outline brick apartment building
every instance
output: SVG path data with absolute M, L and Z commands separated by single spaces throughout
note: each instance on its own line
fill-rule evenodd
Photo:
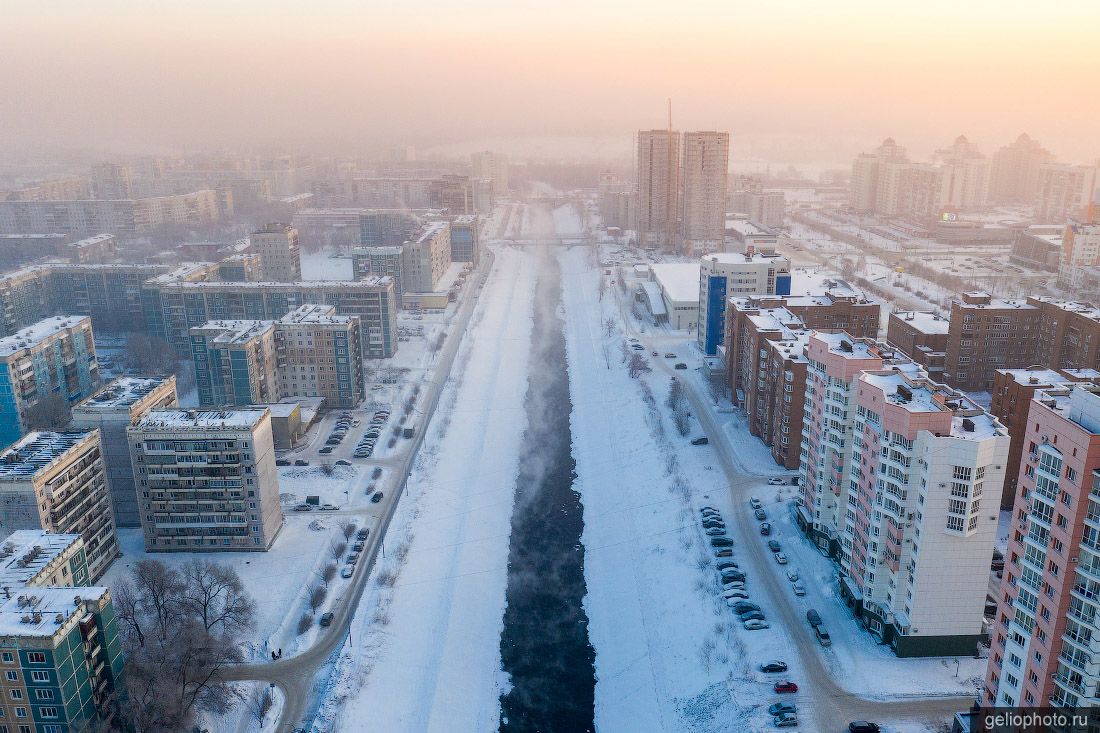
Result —
M 891 313 L 888 320 L 887 341 L 925 369 L 931 378 L 942 381 L 949 337 L 949 321 L 935 313 L 916 311 L 896 311 Z

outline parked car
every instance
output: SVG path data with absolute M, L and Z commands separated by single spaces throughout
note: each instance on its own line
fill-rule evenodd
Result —
M 716 528 L 725 529 L 726 525 L 722 520 L 716 519 L 711 520 L 704 520 L 701 525 L 706 529 L 711 529 Z
M 716 566 L 720 571 L 729 568 L 739 568 L 738 564 L 734 561 L 730 560 L 717 561 Z
M 723 536 L 727 533 L 724 525 L 720 526 L 709 527 L 705 528 L 705 533 L 709 536 Z
M 321 448 L 318 452 L 325 455 L 332 453 L 335 447 L 328 445 Z
M 364 542 L 359 541 L 354 543 L 351 549 L 356 552 L 362 552 L 364 548 Z
M 340 459 L 335 462 L 336 467 L 337 466 L 350 466 L 351 464 L 350 462 L 344 459 Z
M 291 461 L 287 459 L 277 459 L 275 463 L 278 466 L 291 466 Z
M 761 610 L 752 610 L 738 614 L 739 620 L 743 622 L 753 620 L 765 620 L 765 617 Z
M 322 504 L 317 508 L 321 511 L 335 511 L 339 508 L 335 505 L 328 503 L 324 503 L 326 504 Z
M 700 508 L 700 513 L 711 512 L 718 513 L 719 510 L 712 506 L 707 505 Z
M 759 509 L 762 507 L 762 503 L 760 499 L 755 496 L 750 498 L 749 502 L 752 509 Z
M 746 576 L 742 571 L 735 569 L 729 569 L 721 572 L 721 576 L 724 581 L 729 580 L 744 581 Z
M 371 503 L 376 503 L 380 502 L 383 497 L 383 492 L 377 491 L 372 495 L 370 499 Z
M 721 558 L 732 557 L 732 550 L 728 548 L 723 548 L 715 550 L 715 558 Z
M 762 620 L 751 620 L 743 622 L 743 628 L 746 630 L 760 630 L 769 628 L 770 624 L 766 621 Z
M 294 511 L 299 512 L 307 512 L 312 511 L 314 505 L 308 504 L 299 504 L 294 507 Z
M 831 637 L 823 625 L 814 626 L 814 632 L 819 644 L 823 647 L 831 647 Z
M 723 590 L 741 590 L 745 589 L 745 581 L 727 581 L 723 583 Z
M 777 702 L 768 707 L 768 713 L 774 716 L 786 713 L 797 713 L 797 706 L 793 703 L 781 702 Z
M 672 359 L 676 358 L 676 354 L 671 352 L 669 352 L 664 354 L 664 358 L 668 359 Z
M 776 540 L 768 540 L 767 544 L 768 548 L 773 552 L 780 552 L 781 548 L 780 543 Z
M 358 561 L 359 557 L 358 553 L 353 552 L 347 556 L 345 561 L 347 565 L 355 565 Z
M 335 615 L 331 612 L 327 612 L 320 617 L 319 624 L 322 627 L 328 627 L 332 622 Z
M 787 680 L 775 682 L 773 688 L 776 693 L 796 693 L 798 689 L 797 683 Z
M 684 363 L 678 363 L 674 365 L 674 369 L 679 370 L 686 370 L 688 366 Z
M 759 521 L 763 521 L 767 519 L 767 515 L 763 509 L 756 509 L 754 513 L 755 518 Z
M 744 590 L 727 590 L 729 591 L 724 591 L 723 596 L 726 601 L 729 605 L 737 601 L 750 599 L 748 593 Z
M 804 585 L 800 582 L 795 582 L 792 586 L 793 591 L 796 596 L 801 597 L 806 596 L 806 589 Z
M 788 666 L 785 662 L 778 660 L 772 660 L 760 665 L 760 671 L 767 673 L 778 673 L 787 671 Z M 774 715 L 779 713 L 771 713 Z
M 345 566 L 341 572 L 341 577 L 346 578 L 351 578 L 354 573 L 354 568 L 349 566 Z
M 815 628 L 823 623 L 822 619 L 820 615 L 817 611 L 813 609 L 809 609 L 806 614 L 807 619 L 811 626 Z
M 798 720 L 796 714 L 782 714 L 773 717 L 773 725 L 778 728 L 798 727 Z
M 741 601 L 734 605 L 734 612 L 741 613 L 754 610 L 761 610 L 757 604 L 747 601 Z
M 767 483 L 774 486 L 779 485 L 783 485 L 787 482 L 783 478 L 779 477 L 773 477 L 768 479 Z
M 293 462 L 295 466 L 308 466 L 310 461 L 302 459 L 297 459 Z
M 764 522 L 760 524 L 760 534 L 764 536 L 770 535 L 771 531 L 771 526 L 769 522 Z
M 696 446 L 709 444 L 709 438 L 705 436 L 701 436 L 692 440 L 691 444 Z
M 356 536 L 359 541 L 365 541 L 369 536 L 369 529 L 362 529 L 358 531 Z
M 732 540 L 727 537 L 712 537 L 710 541 L 711 546 L 716 548 L 721 547 L 732 547 L 733 543 Z
M 880 733 L 880 727 L 875 723 L 868 721 L 853 721 L 848 726 L 849 733 Z
M 799 580 L 800 578 L 799 572 L 795 569 L 791 569 L 787 571 L 786 576 L 789 581 L 793 583 Z

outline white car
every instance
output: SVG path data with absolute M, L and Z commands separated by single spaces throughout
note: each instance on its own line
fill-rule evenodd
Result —
M 743 622 L 743 628 L 746 630 L 760 630 L 770 628 L 770 624 L 766 621 L 760 620 L 751 620 Z
M 783 552 L 778 552 L 774 554 L 775 559 L 778 564 L 783 565 L 787 564 L 788 562 L 787 556 Z
M 800 577 L 799 573 L 796 569 L 792 569 L 787 571 L 787 579 L 793 583 L 799 581 Z
M 795 582 L 792 586 L 793 591 L 796 596 L 801 597 L 806 595 L 806 589 L 804 585 L 800 582 Z
M 767 484 L 774 486 L 783 485 L 787 482 L 783 478 L 779 477 L 773 477 L 768 479 Z
M 760 499 L 756 497 L 751 497 L 749 502 L 752 509 L 759 509 L 762 507 L 762 503 Z

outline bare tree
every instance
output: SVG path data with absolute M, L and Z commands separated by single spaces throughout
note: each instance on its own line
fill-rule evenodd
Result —
M 606 293 L 607 287 L 606 281 L 602 275 L 598 282 L 598 297 L 601 302 Z
M 606 331 L 606 335 L 609 337 L 612 335 L 615 327 L 615 322 L 613 318 L 609 317 L 604 321 L 604 326 Z
M 316 613 L 323 604 L 327 596 L 327 588 L 323 585 L 316 585 L 310 590 L 309 597 L 309 604 L 312 611 Z
M 306 611 L 299 619 L 297 627 L 297 634 L 302 635 L 312 627 L 314 618 L 312 613 Z
M 328 476 L 332 475 L 334 472 L 334 467 L 331 463 L 327 462 L 322 463 L 320 467 L 322 474 Z
M 335 577 L 337 573 L 337 565 L 334 563 L 327 563 L 319 574 L 326 588 Z
M 147 374 L 166 374 L 175 372 L 177 364 L 176 355 L 170 344 L 162 339 L 140 333 L 134 333 L 127 338 L 125 358 L 127 365 L 133 370 Z
M 262 689 L 257 697 L 252 699 L 249 706 L 250 711 L 255 719 L 257 720 L 261 729 L 264 727 L 265 720 L 268 714 L 274 706 L 274 697 L 271 686 L 265 685 Z
M 184 566 L 183 573 L 185 587 L 183 602 L 185 608 L 196 616 L 208 632 L 214 628 L 231 636 L 238 636 L 253 626 L 256 609 L 255 604 L 245 591 L 239 576 L 233 567 L 208 560 L 195 559 Z
M 667 403 L 672 412 L 674 423 L 678 431 L 681 436 L 686 436 L 690 429 L 689 412 L 682 382 L 674 376 L 670 381 L 669 392 Z
M 68 426 L 71 420 L 71 413 L 68 401 L 63 397 L 57 394 L 50 394 L 32 405 L 25 413 L 24 422 L 28 430 L 61 430 Z
M 341 523 L 340 528 L 345 540 L 350 541 L 351 537 L 355 534 L 357 527 L 354 522 L 346 521 Z
M 634 353 L 630 359 L 628 367 L 628 373 L 631 378 L 638 378 L 641 374 L 650 372 L 651 368 L 647 360 L 638 353 Z
M 347 549 L 347 544 L 339 541 L 333 541 L 330 545 L 331 556 L 336 560 L 339 560 Z

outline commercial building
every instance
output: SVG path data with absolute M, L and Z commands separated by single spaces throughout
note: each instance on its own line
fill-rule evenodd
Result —
M 640 246 L 673 249 L 679 228 L 680 154 L 680 134 L 671 130 L 650 130 L 637 132 L 634 226 Z
M 729 133 L 710 131 L 695 132 L 685 132 L 682 139 L 681 172 L 682 200 L 681 225 L 682 253 L 688 255 L 700 255 L 722 250 L 728 183 Z
M 698 323 L 700 268 L 698 264 L 690 263 L 656 263 L 650 266 L 650 277 L 657 286 L 664 311 L 667 316 L 669 327 L 673 329 L 695 331 Z
M 0 201 L 0 234 L 51 233 L 84 236 L 107 232 L 120 236 L 141 235 L 169 225 L 198 225 L 217 221 L 221 214 L 217 192 L 213 190 L 201 190 L 183 194 L 135 199 L 109 200 L 68 200 Z
M 476 265 L 480 258 L 480 242 L 479 221 L 477 215 L 461 215 L 453 218 L 450 222 L 450 262 L 468 262 Z
M 119 553 L 110 494 L 107 486 L 99 430 L 86 432 L 32 432 L 0 453 L 0 522 L 8 529 L 40 529 L 59 534 L 80 534 L 83 540 L 91 582 L 98 580 Z
M 993 201 L 1000 203 L 1032 203 L 1035 199 L 1040 165 L 1055 163 L 1055 156 L 1023 132 L 1012 144 L 1002 147 L 992 155 L 991 166 L 990 194 Z
M 888 320 L 887 341 L 924 369 L 933 380 L 943 381 L 950 322 L 946 319 L 933 312 L 909 311 L 893 311 Z
M 732 251 L 749 255 L 760 253 L 768 255 L 774 254 L 780 238 L 779 232 L 755 221 L 748 219 L 730 218 L 725 221 L 725 236 L 729 239 Z
M 415 237 L 404 242 L 402 246 L 402 266 L 404 281 L 404 292 L 415 293 L 434 292 L 445 274 L 451 262 L 450 223 L 445 221 L 437 221 L 426 224 Z
M 151 334 L 168 342 L 182 358 L 191 355 L 190 329 L 213 320 L 275 320 L 306 304 L 333 305 L 339 315 L 354 315 L 359 317 L 364 356 L 371 358 L 388 358 L 395 353 L 397 346 L 396 321 L 397 299 L 392 278 L 372 276 L 355 281 L 306 281 L 295 283 L 249 282 L 221 282 L 208 280 L 216 275 L 216 264 L 183 268 L 147 281 L 141 290 L 146 323 Z
M 57 394 L 70 405 L 90 395 L 99 385 L 100 379 L 90 318 L 58 316 L 41 321 L 0 339 L 0 445 L 9 445 L 26 432 L 28 414 L 44 400 Z
M 5 672 L 0 684 L 0 717 L 11 723 L 0 723 L 0 730 L 23 733 L 93 733 L 109 726 L 112 715 L 112 693 L 123 686 L 124 662 L 110 589 L 94 587 L 35 587 L 9 593 L 0 605 L 0 668 Z
M 231 410 L 157 410 L 147 413 L 128 433 L 146 551 L 267 551 L 283 526 L 269 409 Z
M 135 487 L 126 430 L 150 410 L 175 407 L 178 403 L 175 377 L 171 375 L 163 377 L 120 377 L 72 408 L 71 428 L 80 430 L 98 429 L 105 467 L 105 476 L 112 500 L 116 525 L 120 527 L 140 527 Z
M 700 264 L 698 303 L 698 343 L 707 355 L 716 355 L 724 339 L 726 305 L 729 298 L 756 295 L 775 295 L 784 296 L 790 294 L 791 277 L 789 260 L 781 256 L 758 253 L 747 254 L 731 253 L 717 253 L 701 257 Z
M 983 706 L 1018 707 L 1046 706 L 1069 709 L 1093 706 L 1100 680 L 1100 667 L 1094 659 L 1100 597 L 1100 422 L 1100 385 L 1072 385 L 1038 391 L 1030 404 L 1024 443 L 1026 451 L 1019 479 L 1003 575 L 997 597 L 998 606 L 991 632 L 990 655 L 980 701 Z
M 839 339 L 835 351 L 852 350 L 853 357 L 829 364 L 833 345 L 812 342 L 807 351 L 813 373 L 807 383 L 806 424 L 803 431 L 803 493 L 797 523 L 820 544 L 834 551 L 841 570 L 840 594 L 869 632 L 901 656 L 937 656 L 975 653 L 982 634 L 983 611 L 997 525 L 996 513 L 981 507 L 1000 493 L 1009 443 L 1005 427 L 968 398 L 903 367 L 843 374 L 874 354 L 856 353 L 856 343 Z
M 1028 425 L 1027 421 L 1033 398 L 1037 392 L 1080 382 L 1100 381 L 1100 371 L 1072 369 L 1055 370 L 1037 366 L 1023 369 L 1004 369 L 996 371 L 992 393 L 990 412 L 1008 428 L 1011 441 L 1004 487 L 1001 499 L 1001 508 L 1011 509 L 1015 498 L 1024 440 Z
M 252 233 L 249 238 L 254 252 L 260 256 L 262 279 L 271 282 L 298 282 L 302 280 L 298 231 L 288 224 L 271 223 Z
M 1061 251 L 1064 227 L 1050 227 L 1034 226 L 1014 231 L 1009 261 L 1032 269 L 1053 272 L 1058 272 L 1061 259 Z

